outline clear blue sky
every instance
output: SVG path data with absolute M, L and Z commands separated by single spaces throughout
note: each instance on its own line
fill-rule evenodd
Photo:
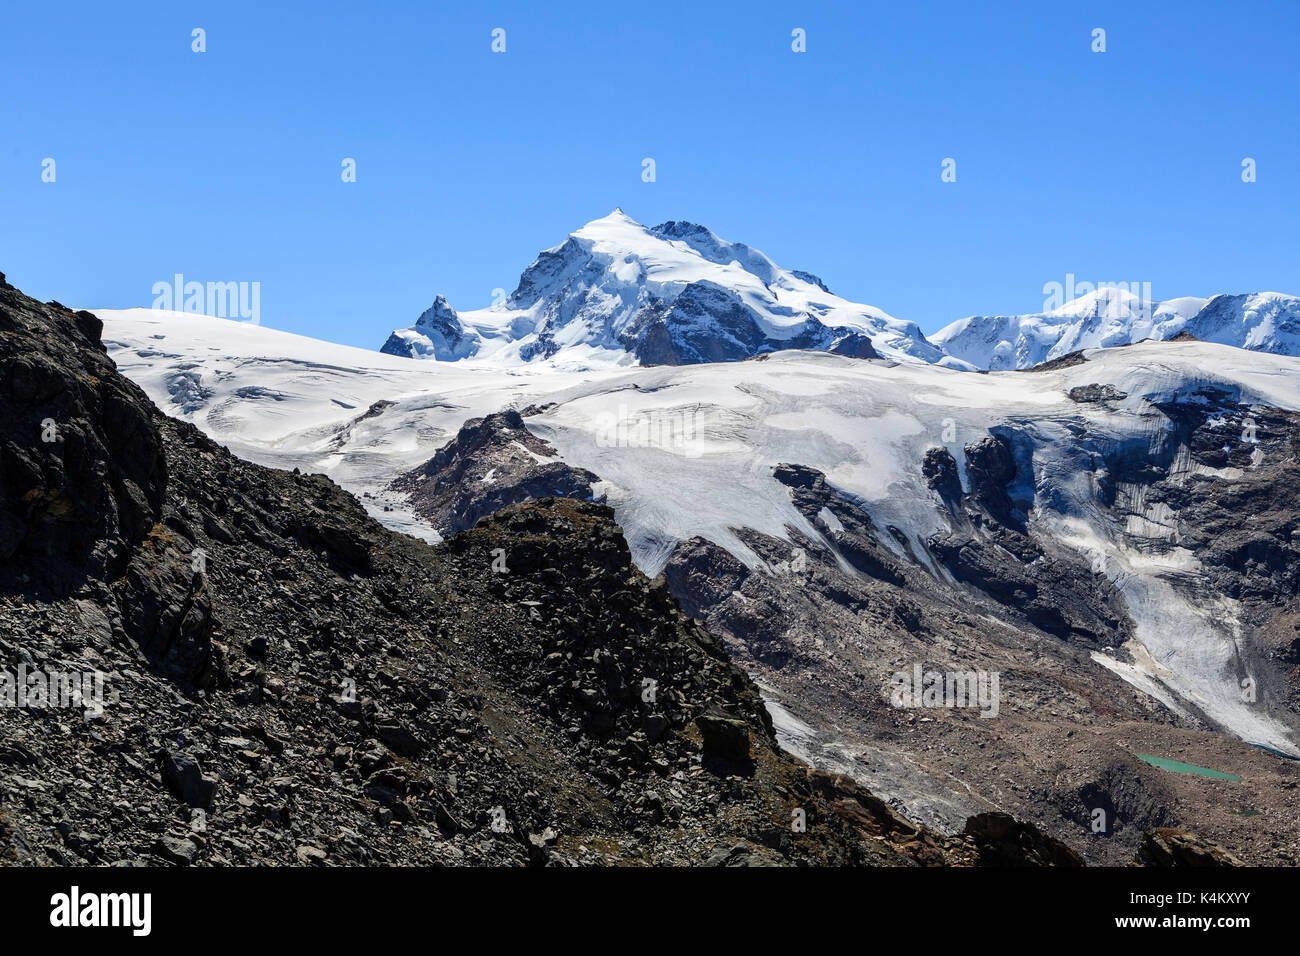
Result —
M 763 250 L 782 266 L 817 272 L 835 292 L 917 321 L 927 333 L 965 314 L 1037 311 L 1046 281 L 1147 281 L 1156 298 L 1264 290 L 1300 293 L 1300 5 L 1293 2 L 909 3 L 422 3 L 8 3 L 0 83 L 4 135 L 0 139 L 0 270 L 29 294 L 82 307 L 149 306 L 152 285 L 180 271 L 193 281 L 260 281 L 262 324 L 374 349 L 443 293 L 457 309 L 487 306 L 495 286 L 510 290 L 534 254 L 617 205 L 644 224 L 686 218 Z M 340 182 L 342 158 L 357 159 L 358 183 Z M 507 53 L 490 52 L 492 28 L 506 28 Z M 957 183 L 939 181 L 944 157 L 957 159 Z M 1257 159 L 1258 182 L 1241 182 L 1242 158 Z M 206 29 L 207 53 L 191 53 L 192 28 Z M 793 28 L 807 30 L 807 53 L 790 51 Z M 641 160 L 656 158 L 657 182 L 641 182 Z M 1106 29 L 1107 53 L 1090 51 L 1093 28 Z M 43 158 L 56 159 L 57 182 L 41 182 Z

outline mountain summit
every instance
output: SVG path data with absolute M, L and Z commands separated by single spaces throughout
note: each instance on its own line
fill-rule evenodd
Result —
M 727 242 L 703 226 L 678 220 L 647 228 L 617 209 L 605 217 L 588 223 L 557 246 L 543 252 L 525 269 L 513 294 L 486 309 L 458 314 L 440 295 L 412 327 L 394 331 L 381 350 L 389 354 L 449 361 L 471 358 L 516 365 L 561 354 L 585 362 L 678 365 L 737 360 L 786 348 L 826 351 L 863 358 L 884 357 L 901 361 L 940 363 L 945 353 L 928 342 L 914 323 L 899 320 L 872 306 L 850 302 L 831 293 L 824 282 L 808 272 L 782 270 L 762 253 L 743 244 Z

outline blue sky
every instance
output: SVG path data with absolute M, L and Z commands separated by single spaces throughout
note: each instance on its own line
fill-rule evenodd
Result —
M 1048 281 L 1149 282 L 1155 298 L 1264 290 L 1300 293 L 1300 138 L 1298 134 L 1300 6 L 1292 2 L 1046 3 L 423 3 L 56 3 L 8 5 L 0 83 L 5 135 L 0 140 L 0 270 L 28 294 L 81 307 L 149 306 L 153 284 L 181 271 L 190 281 L 260 281 L 262 324 L 376 349 L 392 327 L 409 325 L 439 292 L 460 310 L 489 305 L 494 287 L 510 289 L 537 252 L 618 205 L 644 224 L 685 218 L 764 251 L 782 266 L 817 272 L 835 292 L 918 322 L 927 333 L 968 314 L 1038 311 Z M 357 183 L 341 182 L 342 158 L 357 159 Z M 806 29 L 807 53 L 791 52 L 791 29 Z M 1256 159 L 1258 182 L 1241 182 L 1242 158 Z M 206 30 L 207 53 L 191 52 L 191 29 Z M 941 183 L 941 161 L 956 159 L 957 182 Z M 506 53 L 490 51 L 493 28 L 506 29 Z M 641 181 L 642 158 L 656 159 L 657 181 Z M 1106 53 L 1091 52 L 1092 30 L 1106 29 Z M 56 182 L 40 181 L 44 158 L 56 160 Z

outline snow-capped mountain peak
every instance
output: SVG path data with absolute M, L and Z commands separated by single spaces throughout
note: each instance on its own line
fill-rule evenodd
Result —
M 1101 287 L 1053 309 L 1038 313 L 1004 316 L 975 316 L 955 322 L 932 336 L 932 341 L 954 357 L 978 367 L 992 370 L 1030 367 L 1082 349 L 1128 345 L 1147 339 L 1165 340 L 1184 332 L 1205 341 L 1285 355 L 1300 355 L 1300 298 L 1269 292 L 1240 295 L 1218 295 L 1211 298 L 1184 297 L 1152 302 L 1125 288 Z
M 571 233 L 563 243 L 543 252 L 525 269 L 515 290 L 502 301 L 485 309 L 458 314 L 441 299 L 410 328 L 395 331 L 383 348 L 385 352 L 417 358 L 489 360 L 496 364 L 517 364 L 543 359 L 580 364 L 682 364 L 737 360 L 784 349 L 827 351 L 859 357 L 882 356 L 901 361 L 941 362 L 944 353 L 927 341 L 914 323 L 898 320 L 879 309 L 835 297 L 821 280 L 809 273 L 783 270 L 757 249 L 722 239 L 704 226 L 678 220 L 648 228 L 617 209 Z
M 461 324 L 459 316 L 442 295 L 438 295 L 430 308 L 421 314 L 413 328 L 395 331 L 381 351 L 396 354 L 408 354 L 414 357 L 438 358 L 444 360 L 455 360 L 467 357 L 475 351 L 477 345 Z

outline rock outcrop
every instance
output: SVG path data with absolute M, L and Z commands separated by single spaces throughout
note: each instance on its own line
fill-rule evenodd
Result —
M 559 459 L 553 448 L 527 430 L 519 412 L 509 410 L 466 422 L 456 436 L 423 465 L 393 480 L 392 489 L 407 493 L 413 510 L 445 535 L 472 527 L 479 519 L 510 504 L 551 496 L 593 500 L 596 475 L 584 469 L 574 468 Z
M 1243 862 L 1232 854 L 1217 845 L 1200 839 L 1186 831 L 1170 828 L 1159 828 L 1147 832 L 1134 862 L 1138 865 L 1166 867 L 1223 867 L 1244 866 Z

